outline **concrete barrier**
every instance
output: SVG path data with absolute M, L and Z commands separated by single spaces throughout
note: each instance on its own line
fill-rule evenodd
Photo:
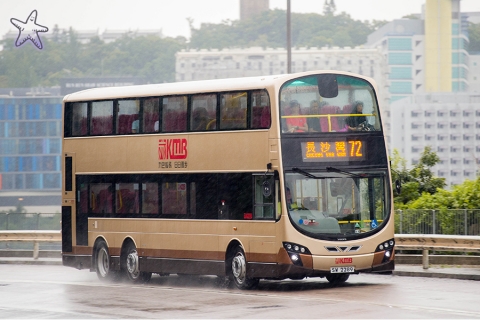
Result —
M 429 268 L 429 250 L 459 252 L 480 252 L 480 236 L 469 236 L 447 235 L 417 234 L 395 234 L 395 250 L 422 250 L 422 263 L 424 270 Z
M 61 231 L 41 230 L 0 230 L 0 241 L 19 242 L 33 242 L 34 246 L 33 253 L 33 257 L 35 260 L 38 259 L 39 253 L 39 242 L 61 242 Z

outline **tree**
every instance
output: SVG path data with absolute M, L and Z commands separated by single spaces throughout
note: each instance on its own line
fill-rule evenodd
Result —
M 476 209 L 480 208 L 480 176 L 475 180 L 466 180 L 461 184 L 452 187 L 452 190 L 447 190 L 439 189 L 437 193 L 433 194 L 425 193 L 420 197 L 410 204 L 410 208 L 415 209 Z
M 437 191 L 445 186 L 445 179 L 436 177 L 433 174 L 431 168 L 437 164 L 440 160 L 437 154 L 431 150 L 431 146 L 426 146 L 419 161 L 412 169 L 408 170 L 406 167 L 406 160 L 401 157 L 398 150 L 394 150 L 392 158 L 392 179 L 394 183 L 398 179 L 402 184 L 402 190 L 400 194 L 394 195 L 395 207 L 399 209 L 407 208 L 424 194 L 433 195 L 437 193 Z

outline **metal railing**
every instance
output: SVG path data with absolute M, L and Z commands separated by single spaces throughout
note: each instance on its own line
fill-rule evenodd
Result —
M 452 209 L 418 210 L 409 209 L 405 210 L 395 210 L 395 234 L 426 234 L 449 235 L 466 235 L 471 236 L 480 235 L 480 209 Z
M 61 230 L 61 213 L 13 213 L 0 213 L 0 230 Z

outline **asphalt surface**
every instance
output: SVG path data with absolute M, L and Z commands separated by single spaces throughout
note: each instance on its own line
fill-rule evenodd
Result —
M 462 280 L 471 280 L 480 281 L 480 266 L 474 265 L 432 265 L 427 269 L 423 269 L 423 265 L 405 264 L 396 264 L 394 272 L 393 270 L 393 275 L 401 276 L 416 277 L 439 278 L 444 278 Z M 30 258 L 8 257 L 0 257 L 0 264 L 12 264 L 35 265 L 62 265 L 62 262 L 60 258 L 45 258 L 41 257 L 37 259 Z

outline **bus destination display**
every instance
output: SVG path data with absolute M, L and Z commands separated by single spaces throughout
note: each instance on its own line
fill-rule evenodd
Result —
M 324 141 L 310 141 L 301 143 L 303 160 L 305 162 L 319 162 L 342 161 L 360 161 L 365 159 L 365 142 L 361 140 L 326 140 Z

